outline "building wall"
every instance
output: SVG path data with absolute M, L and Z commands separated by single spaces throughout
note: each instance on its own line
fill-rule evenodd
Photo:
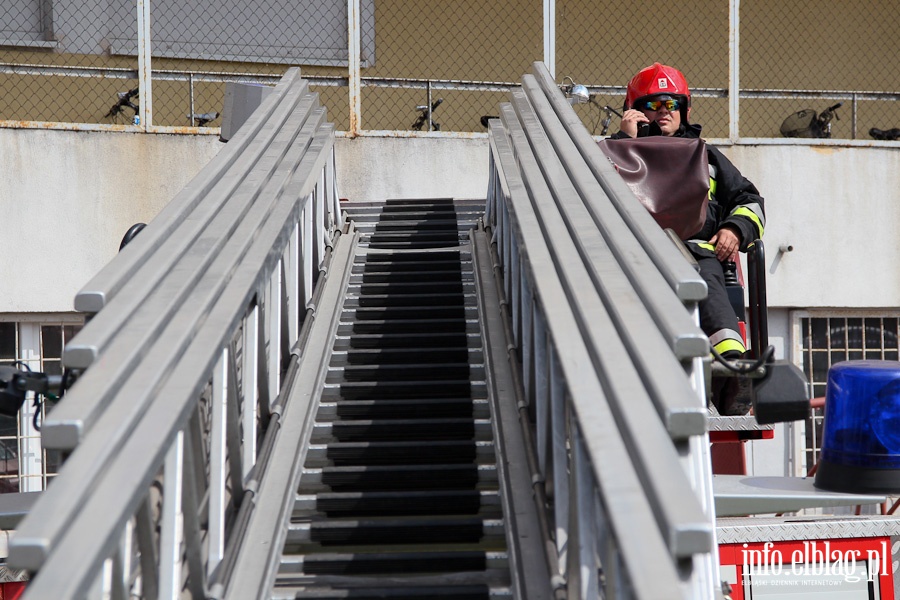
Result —
M 150 220 L 222 147 L 215 136 L 148 135 L 119 133 L 0 129 L 0 200 L 5 234 L 0 237 L 0 277 L 5 292 L 0 296 L 0 313 L 71 311 L 73 294 L 116 253 L 123 234 L 133 223 Z M 766 235 L 769 306 L 773 307 L 828 307 L 875 308 L 900 306 L 900 246 L 894 242 L 900 217 L 900 149 L 769 145 L 723 147 L 724 151 L 758 187 L 766 200 L 768 219 Z M 339 196 L 355 202 L 402 197 L 485 197 L 487 182 L 488 152 L 487 139 L 408 139 L 363 137 L 336 141 Z M 792 247 L 791 252 L 779 252 L 779 246 Z
M 2 129 L 0 135 L 0 205 L 2 210 L 4 235 L 0 236 L 0 280 L 4 281 L 0 313 L 72 311 L 74 293 L 116 253 L 123 236 L 131 225 L 151 219 L 216 153 L 218 142 L 212 137 L 62 131 L 58 130 Z

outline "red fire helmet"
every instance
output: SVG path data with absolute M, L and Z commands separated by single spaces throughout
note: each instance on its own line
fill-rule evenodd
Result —
M 685 77 L 678 69 L 657 63 L 643 69 L 634 76 L 627 86 L 625 101 L 625 109 L 633 108 L 635 102 L 642 97 L 665 94 L 684 98 L 685 104 L 690 105 L 691 94 Z

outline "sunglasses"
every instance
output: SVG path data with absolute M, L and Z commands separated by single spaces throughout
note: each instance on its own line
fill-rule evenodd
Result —
M 669 99 L 667 100 L 647 100 L 638 102 L 636 108 L 640 110 L 654 111 L 658 111 L 664 106 L 670 111 L 674 111 L 679 110 L 682 104 L 678 99 Z

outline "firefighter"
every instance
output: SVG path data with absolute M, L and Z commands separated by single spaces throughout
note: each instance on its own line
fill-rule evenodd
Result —
M 708 296 L 699 306 L 701 327 L 715 350 L 726 359 L 740 358 L 746 351 L 738 326 L 737 318 L 727 296 L 722 262 L 735 260 L 737 251 L 746 252 L 749 244 L 762 237 L 765 224 L 763 200 L 755 186 L 717 149 L 707 145 L 707 156 L 710 169 L 710 184 L 709 203 L 704 226 L 685 242 L 699 264 L 700 272 L 708 287 Z M 702 126 L 689 122 L 691 95 L 684 75 L 675 68 L 656 63 L 638 72 L 628 84 L 620 130 L 611 139 L 635 138 L 642 123 L 650 125 L 649 135 L 675 136 L 699 139 Z

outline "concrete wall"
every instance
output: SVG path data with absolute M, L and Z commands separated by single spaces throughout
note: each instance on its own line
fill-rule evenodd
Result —
M 336 160 L 340 197 L 356 201 L 372 201 L 390 198 L 421 198 L 432 197 L 485 198 L 487 189 L 489 150 L 487 136 L 473 139 L 373 138 L 337 139 Z
M 766 200 L 767 226 L 765 237 L 767 252 L 769 304 L 775 306 L 873 308 L 900 306 L 900 247 L 897 243 L 897 229 L 900 224 L 900 148 L 859 148 L 776 146 L 738 146 L 725 149 L 726 153 L 758 187 Z M 778 253 L 779 245 L 792 245 L 793 252 Z
M 0 129 L 0 205 L 3 233 L 0 237 L 0 312 L 59 312 L 72 310 L 74 295 L 117 251 L 123 235 L 132 224 L 150 220 L 219 150 L 214 137 L 176 136 L 150 136 L 141 134 L 19 129 Z
M 124 232 L 135 222 L 149 220 L 222 147 L 215 137 L 0 129 L 0 204 L 4 216 L 0 248 L 1 313 L 70 311 L 74 293 L 115 254 Z M 772 310 L 794 307 L 890 308 L 900 306 L 900 249 L 895 232 L 900 222 L 900 148 L 851 148 L 776 145 L 730 147 L 722 149 L 760 189 L 767 202 L 768 296 Z M 426 197 L 484 198 L 487 188 L 488 143 L 484 137 L 473 139 L 338 138 L 337 147 L 339 195 L 352 201 Z M 772 331 L 773 336 L 786 335 L 787 322 Z M 794 247 L 790 253 L 778 253 L 781 245 Z

